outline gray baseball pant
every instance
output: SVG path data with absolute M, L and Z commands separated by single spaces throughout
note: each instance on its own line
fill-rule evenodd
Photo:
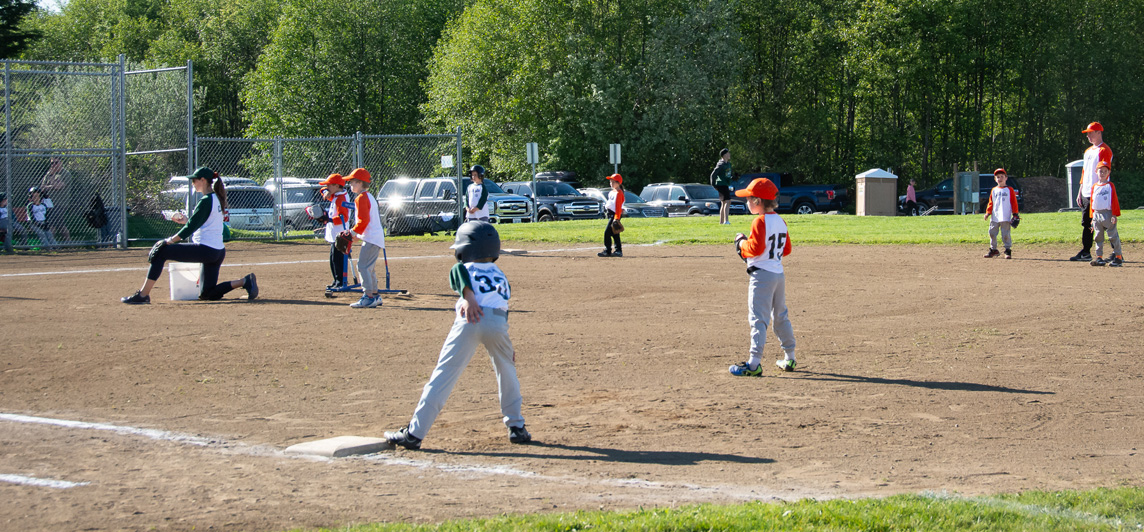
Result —
M 1000 231 L 1005 249 L 1010 249 L 1012 246 L 1011 233 L 1011 222 L 997 222 L 991 221 L 989 230 L 990 240 L 990 249 L 998 249 L 997 244 L 997 236 L 999 231 Z
M 358 268 L 362 281 L 362 285 L 365 295 L 371 295 L 378 292 L 378 278 L 375 271 L 375 264 L 381 249 L 379 246 L 364 241 L 359 253 L 358 262 Z
M 1102 256 L 1104 242 L 1106 233 L 1113 247 L 1114 256 L 1121 256 L 1121 244 L 1116 224 L 1111 222 L 1112 215 L 1110 210 L 1093 211 L 1092 222 L 1092 227 L 1094 231 L 1095 252 L 1095 256 L 1099 257 Z
M 761 363 L 763 351 L 766 341 L 766 333 L 773 317 L 774 331 L 780 342 L 787 359 L 795 359 L 795 338 L 792 325 L 788 317 L 788 311 L 785 301 L 785 274 L 758 269 L 749 274 L 748 304 L 749 310 L 748 320 L 751 328 L 750 367 Z
M 484 345 L 494 366 L 503 421 L 507 427 L 522 427 L 525 423 L 521 412 L 522 398 L 515 366 L 515 352 L 508 334 L 507 311 L 482 307 L 483 316 L 478 323 L 468 323 L 466 319 L 458 315 L 442 348 L 437 365 L 424 389 L 409 425 L 409 432 L 420 439 L 425 437 L 442 409 L 457 381 L 475 354 L 478 344 Z

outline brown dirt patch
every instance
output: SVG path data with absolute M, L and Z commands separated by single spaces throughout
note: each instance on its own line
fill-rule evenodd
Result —
M 731 378 L 726 367 L 747 357 L 745 273 L 728 246 L 629 246 L 623 259 L 597 259 L 595 246 L 501 258 L 514 287 L 512 327 L 533 446 L 510 446 L 499 418 L 491 366 L 481 354 L 473 361 L 420 452 L 390 451 L 368 457 L 322 461 L 286 457 L 280 450 L 295 443 L 340 435 L 378 436 L 407 422 L 451 322 L 453 301 L 445 279 L 452 262 L 445 245 L 397 243 L 389 245 L 394 286 L 411 290 L 410 299 L 388 298 L 382 310 L 355 310 L 323 297 L 325 245 L 235 244 L 228 250 L 228 264 L 260 264 L 222 269 L 226 279 L 257 271 L 265 298 L 258 301 L 168 302 L 165 275 L 149 307 L 127 307 L 116 301 L 142 282 L 145 250 L 0 258 L 4 344 L 0 362 L 0 412 L 179 432 L 210 440 L 202 445 L 122 433 L 0 420 L 0 473 L 90 483 L 65 490 L 0 483 L 3 529 L 279 529 L 383 521 L 435 521 L 468 516 L 779 498 L 860 496 L 943 489 L 967 494 L 1139 484 L 1144 468 L 1137 447 L 1144 437 L 1139 287 L 1144 279 L 1142 264 L 1100 269 L 1065 261 L 1072 247 L 1017 248 L 1014 261 L 980 259 L 982 247 L 797 246 L 787 262 L 789 306 L 798 341 L 799 372 L 755 378 Z M 11 274 L 118 268 L 139 270 L 26 276 Z M 771 334 L 766 357 L 779 356 Z

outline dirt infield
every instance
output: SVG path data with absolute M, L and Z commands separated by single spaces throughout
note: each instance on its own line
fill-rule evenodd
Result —
M 780 498 L 843 497 L 937 490 L 971 493 L 1141 484 L 1144 468 L 1137 446 L 1144 440 L 1142 263 L 1099 269 L 1065 260 L 1072 247 L 1016 248 L 1014 261 L 981 259 L 984 247 L 798 246 L 786 261 L 788 298 L 798 343 L 799 372 L 754 378 L 732 378 L 726 367 L 747 358 L 746 274 L 727 246 L 628 246 L 623 259 L 598 259 L 595 245 L 543 252 L 534 245 L 509 245 L 533 251 L 500 259 L 514 287 L 510 321 L 525 401 L 524 414 L 537 444 L 511 446 L 499 417 L 492 368 L 481 349 L 419 452 L 401 450 L 331 461 L 289 457 L 281 451 L 294 443 L 341 435 L 378 436 L 407 422 L 453 318 L 446 273 L 453 261 L 445 244 L 390 244 L 393 286 L 412 291 L 407 299 L 387 297 L 383 309 L 349 309 L 350 298 L 324 299 L 326 247 L 318 244 L 230 245 L 222 279 L 257 271 L 263 293 L 259 301 L 169 302 L 166 275 L 158 282 L 151 306 L 129 307 L 117 302 L 142 282 L 146 250 L 0 257 L 0 317 L 3 323 L 0 393 L 0 474 L 87 484 L 65 489 L 0 482 L 0 528 L 7 530 L 282 529 L 383 521 L 435 521 L 469 516 Z M 780 356 L 773 333 L 767 347 L 767 360 Z M 52 419 L 107 425 L 62 426 Z

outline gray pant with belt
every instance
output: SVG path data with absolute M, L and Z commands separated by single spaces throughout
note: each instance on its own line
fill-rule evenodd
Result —
M 749 274 L 749 284 L 748 299 L 749 313 L 748 318 L 751 329 L 750 364 L 753 365 L 761 361 L 767 330 L 773 319 L 775 335 L 780 339 L 782 349 L 789 359 L 794 359 L 796 342 L 785 301 L 785 274 L 758 269 Z
M 500 405 L 504 424 L 509 427 L 522 427 L 525 423 L 521 412 L 522 398 L 515 366 L 515 352 L 508 334 L 507 310 L 482 307 L 483 315 L 478 323 L 470 323 L 458 314 L 441 350 L 437 365 L 424 389 L 409 425 L 409 432 L 420 439 L 425 437 L 442 409 L 457 381 L 475 354 L 478 344 L 484 344 L 494 366 L 497 380 Z
M 1112 223 L 1111 219 L 1113 216 L 1111 210 L 1100 210 L 1093 212 L 1092 219 L 1092 227 L 1094 231 L 1095 252 L 1095 256 L 1102 256 L 1105 237 L 1107 235 L 1112 244 L 1114 254 L 1113 257 L 1121 255 L 1121 244 L 1116 224 Z
M 1011 230 L 1011 222 L 998 222 L 990 221 L 990 227 L 989 231 L 990 239 L 990 249 L 998 249 L 997 244 L 998 231 L 1001 235 L 1004 248 L 1008 250 L 1012 247 Z

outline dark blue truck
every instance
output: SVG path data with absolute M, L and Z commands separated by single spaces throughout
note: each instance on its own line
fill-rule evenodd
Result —
M 731 185 L 732 190 L 739 190 L 747 187 L 752 180 L 759 178 L 768 178 L 779 187 L 779 203 L 777 211 L 781 213 L 808 214 L 819 212 L 839 211 L 845 208 L 848 197 L 847 185 L 793 185 L 793 178 L 789 173 L 766 172 L 744 174 L 734 180 Z

